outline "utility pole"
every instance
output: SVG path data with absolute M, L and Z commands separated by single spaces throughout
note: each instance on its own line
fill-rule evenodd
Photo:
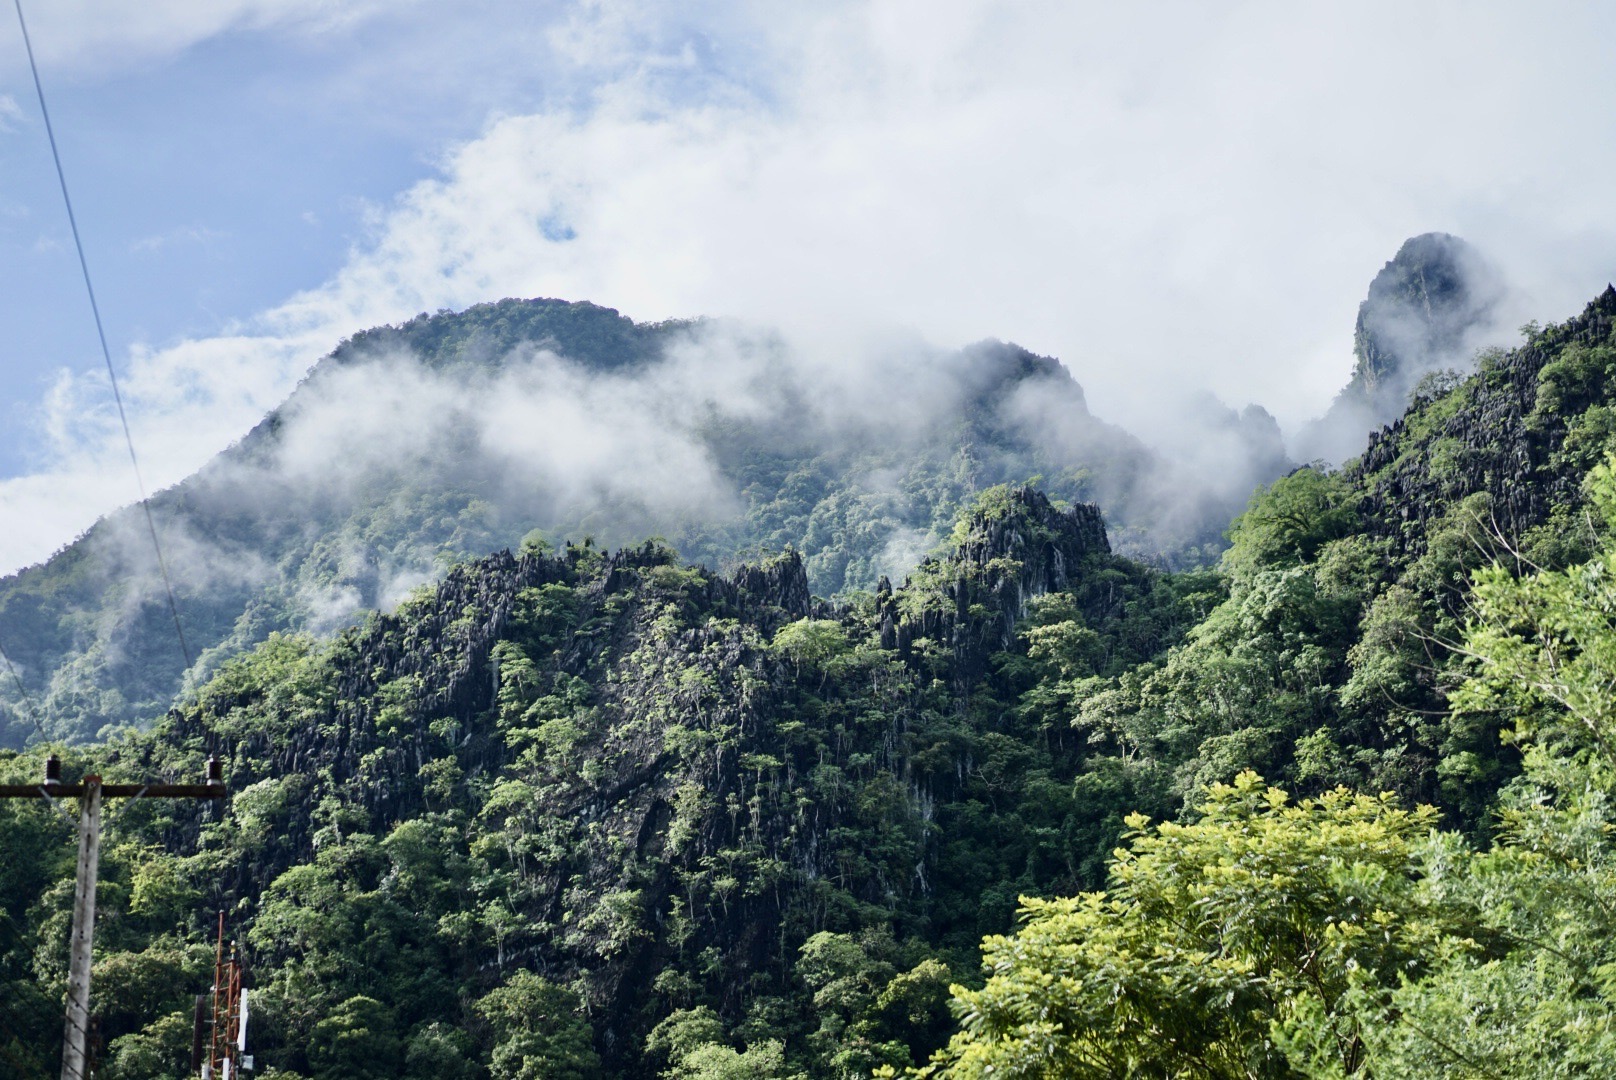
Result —
M 101 831 L 102 783 L 98 775 L 85 776 L 80 802 L 79 841 L 72 929 L 70 941 L 70 962 L 62 1080 L 80 1080 L 87 1075 L 90 1052 L 88 1035 L 90 1026 L 90 981 Z
M 203 1080 L 239 1080 L 242 1071 L 253 1067 L 252 1057 L 246 1054 L 247 991 L 242 984 L 242 964 L 233 941 L 227 958 L 225 951 L 225 917 L 222 911 L 219 918 L 211 1014 L 211 1036 L 205 1040 L 204 1026 L 206 1022 L 202 999 L 198 998 L 193 1046 L 192 1072 L 198 1073 Z M 209 1044 L 206 1062 L 201 1058 L 204 1040 Z
M 90 981 L 103 800 L 107 798 L 170 798 L 221 799 L 226 794 L 219 761 L 209 757 L 205 784 L 105 784 L 99 775 L 86 775 L 79 784 L 63 784 L 60 759 L 53 755 L 46 759 L 44 783 L 40 785 L 0 785 L 0 798 L 43 798 L 58 809 L 57 798 L 78 798 L 81 807 L 78 819 L 79 841 L 64 1038 L 61 1080 L 88 1080 L 90 1013 Z

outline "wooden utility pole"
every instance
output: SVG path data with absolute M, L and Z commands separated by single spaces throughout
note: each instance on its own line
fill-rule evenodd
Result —
M 80 802 L 79 844 L 70 950 L 69 980 L 62 1071 L 62 1080 L 80 1080 L 87 1075 L 90 1052 L 88 1036 L 90 1025 L 90 980 L 101 830 L 102 786 L 99 775 L 85 776 Z
M 89 1080 L 90 981 L 103 799 L 141 797 L 218 799 L 226 795 L 219 761 L 209 757 L 205 784 L 105 784 L 99 775 L 87 775 L 79 784 L 63 784 L 59 759 L 53 755 L 46 760 L 44 782 L 40 785 L 0 785 L 0 798 L 42 798 L 55 805 L 57 798 L 76 798 L 80 801 L 78 858 L 71 942 L 67 1009 L 65 1019 L 61 1080 Z

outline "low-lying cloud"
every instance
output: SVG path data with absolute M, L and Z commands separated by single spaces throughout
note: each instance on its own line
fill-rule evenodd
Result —
M 445 557 L 514 544 L 533 527 L 559 541 L 594 534 L 603 545 L 634 543 L 649 535 L 693 539 L 692 556 L 719 563 L 769 535 L 755 513 L 776 499 L 788 499 L 789 541 L 805 549 L 821 588 L 870 583 L 877 573 L 899 577 L 942 537 L 955 498 L 977 485 L 1045 476 L 1063 491 L 1098 500 L 1110 513 L 1123 547 L 1147 555 L 1211 541 L 1255 486 L 1287 468 L 1276 424 L 1257 408 L 1241 414 L 1206 397 L 1169 405 L 1179 440 L 1157 452 L 1089 413 L 1081 389 L 1060 366 L 999 342 L 946 351 L 899 335 L 804 341 L 735 321 L 706 321 L 664 331 L 654 358 L 602 370 L 536 342 L 470 360 L 418 355 L 395 340 L 351 349 L 320 367 L 276 414 L 275 421 L 157 506 L 162 527 L 186 541 L 184 556 L 201 567 L 242 565 L 244 595 L 264 585 L 266 559 L 299 583 L 294 605 L 304 626 L 328 629 L 364 607 L 386 607 L 445 568 Z M 219 550 L 199 553 L 187 539 L 196 528 L 216 537 Z M 100 544 L 143 544 L 143 537 L 103 531 Z M 185 589 L 212 592 L 219 582 L 185 577 Z M 119 553 L 117 565 L 143 566 L 150 556 Z M 862 531 L 857 543 L 831 537 L 847 527 Z M 846 565 L 850 551 L 869 564 Z
M 635 8 L 588 4 L 556 15 L 554 44 L 600 80 L 532 110 L 492 117 L 481 134 L 445 151 L 434 175 L 398 195 L 330 279 L 221 337 L 137 355 L 129 363 L 131 411 L 152 487 L 177 481 L 239 435 L 339 338 L 365 327 L 505 296 L 556 296 L 609 303 L 640 319 L 732 314 L 806 340 L 894 325 L 950 348 L 991 335 L 1013 339 L 1068 363 L 1099 413 L 1153 440 L 1164 426 L 1161 388 L 1207 386 L 1224 402 L 1260 402 L 1290 430 L 1322 410 L 1350 373 L 1352 316 L 1369 279 L 1405 236 L 1441 228 L 1470 238 L 1521 283 L 1537 318 L 1563 318 L 1601 288 L 1616 266 L 1616 218 L 1602 180 L 1616 164 L 1616 137 L 1605 120 L 1616 79 L 1602 52 L 1613 15 L 1587 7 L 1470 9 L 1451 5 L 1231 6 L 925 5 L 893 1 L 767 11 L 742 3 L 703 8 L 678 46 L 646 51 Z M 96 377 L 65 376 L 52 403 L 53 435 L 32 475 L 0 481 L 0 568 L 40 559 L 132 493 Z M 189 41 L 245 27 L 310 25 L 327 6 L 241 3 L 216 17 L 185 17 L 163 41 Z

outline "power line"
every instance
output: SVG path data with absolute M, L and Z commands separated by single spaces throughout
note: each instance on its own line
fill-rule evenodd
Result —
M 50 742 L 49 738 L 38 717 L 38 711 L 33 699 L 4 649 L 0 646 L 0 657 L 15 684 L 20 695 L 27 715 L 43 741 Z
M 6 1044 L 0 1044 L 0 1051 L 17 1071 L 16 1076 L 21 1080 L 34 1076 L 48 1077 L 48 1072 L 39 1059 L 30 1053 L 30 1065 L 25 1065 L 8 1049 Z M 23 1050 L 28 1044 L 22 1040 L 4 1019 L 0 1017 L 0 1035 L 6 1036 L 12 1045 Z
M 187 668 L 192 666 L 192 656 L 184 635 L 174 591 L 159 540 L 115 371 L 67 183 L 22 7 L 21 0 L 14 2 L 50 147 L 92 312 L 101 349 L 135 477 L 143 511 L 165 589 L 177 637 Z

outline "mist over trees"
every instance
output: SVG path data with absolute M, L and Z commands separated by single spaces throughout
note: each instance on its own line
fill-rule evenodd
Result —
M 0 581 L 0 639 L 55 736 L 83 738 L 161 713 L 181 688 L 198 686 L 222 661 L 277 631 L 329 633 L 438 579 L 453 561 L 518 546 L 530 535 L 615 546 L 663 536 L 687 558 L 716 569 L 791 547 L 803 555 L 811 589 L 826 597 L 905 573 L 944 540 L 958 512 L 987 486 L 1033 480 L 1053 497 L 1102 505 L 1118 548 L 1165 565 L 1198 565 L 1217 555 L 1223 529 L 1254 487 L 1289 469 L 1277 426 L 1260 408 L 1239 413 L 1207 398 L 1178 408 L 1177 441 L 1159 451 L 1089 413 L 1081 388 L 1059 362 L 995 340 L 948 352 L 905 337 L 830 345 L 792 342 L 771 331 L 717 320 L 641 325 L 594 304 L 506 300 L 367 332 L 343 344 L 279 407 L 225 455 L 151 501 L 187 635 L 201 653 L 190 670 L 174 643 L 166 591 L 139 511 L 114 514 L 47 563 Z M 9 710 L 0 741 L 19 746 L 34 728 Z M 15 685 L 5 685 L 0 701 L 21 704 Z

